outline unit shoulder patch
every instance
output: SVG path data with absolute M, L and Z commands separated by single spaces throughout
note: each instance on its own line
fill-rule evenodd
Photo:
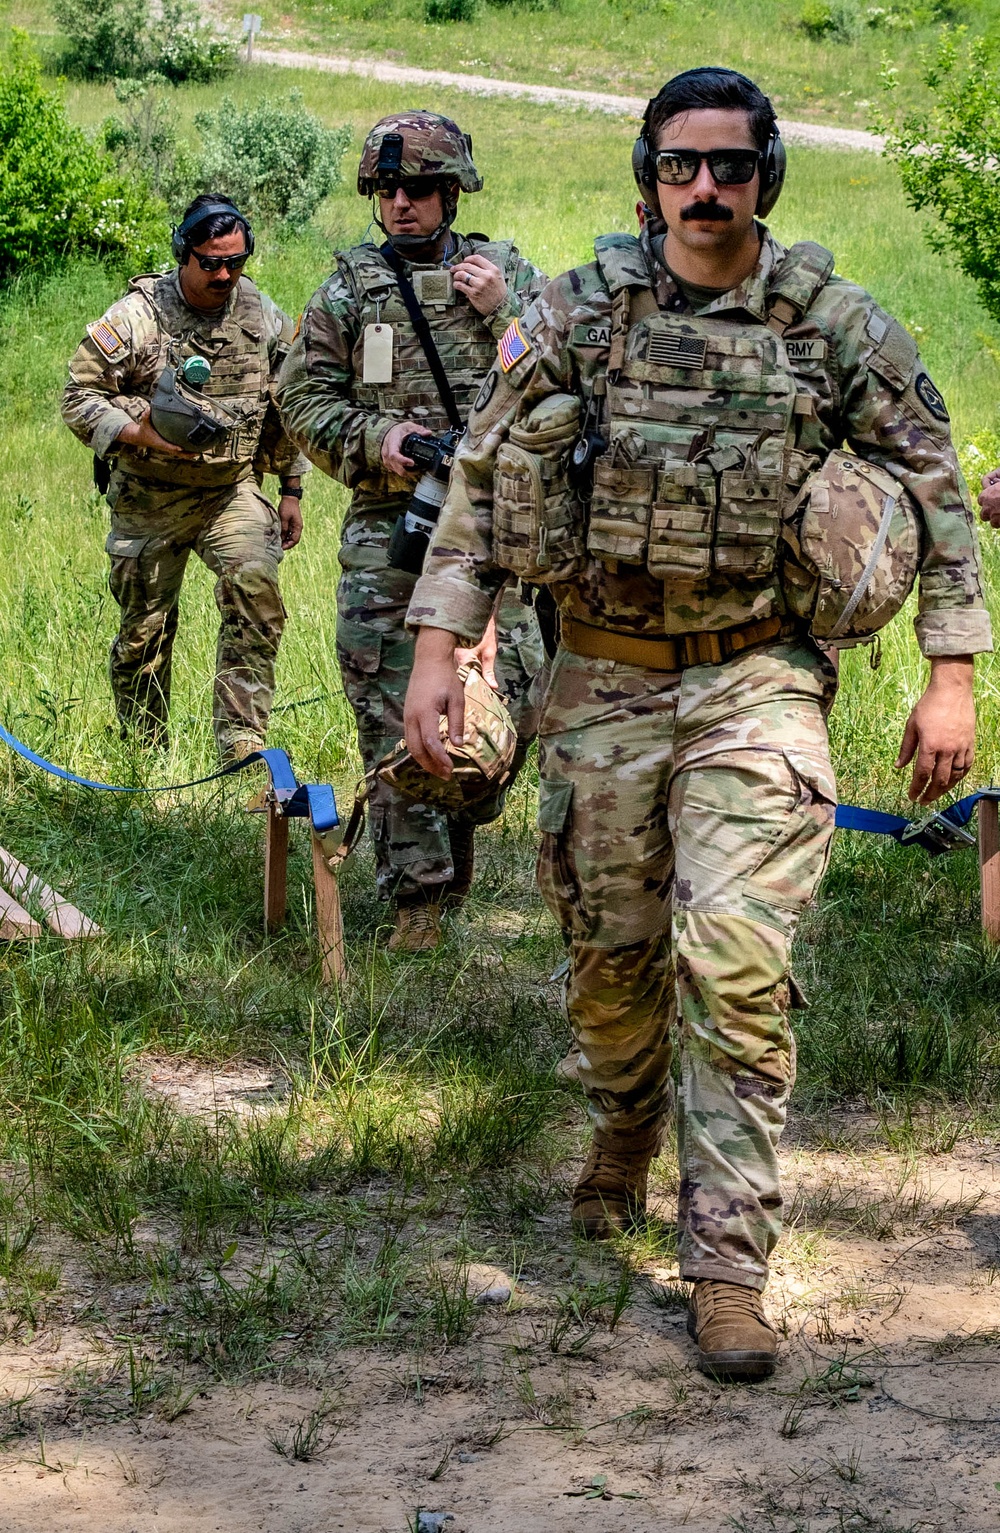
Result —
M 595 323 L 574 324 L 571 334 L 571 345 L 579 347 L 586 347 L 609 348 L 611 341 L 611 328 L 610 323 Z
M 510 372 L 517 363 L 531 352 L 532 348 L 530 342 L 523 332 L 518 319 L 514 319 L 502 336 L 498 344 L 498 356 L 502 370 L 505 374 Z
M 917 377 L 914 384 L 915 390 L 918 396 L 930 413 L 936 419 L 943 422 L 948 422 L 950 417 L 942 395 L 929 377 L 925 372 L 921 372 Z
M 113 325 L 105 317 L 87 326 L 87 333 L 106 357 L 113 359 L 127 349 L 125 341 Z

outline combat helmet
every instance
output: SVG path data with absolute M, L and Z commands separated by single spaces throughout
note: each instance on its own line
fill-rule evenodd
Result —
M 389 115 L 374 125 L 366 138 L 359 163 L 357 184 L 359 195 L 374 198 L 378 182 L 428 177 L 441 179 L 443 199 L 443 220 L 429 240 L 435 240 L 453 223 L 457 210 L 455 183 L 462 192 L 478 192 L 484 185 L 472 158 L 472 140 L 452 119 L 421 109 Z M 411 236 L 395 236 L 391 243 L 404 250 L 409 246 L 428 243 L 428 238 L 418 240 Z

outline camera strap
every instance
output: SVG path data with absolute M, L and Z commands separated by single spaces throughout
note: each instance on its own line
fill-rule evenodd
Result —
M 412 285 L 405 272 L 398 254 L 388 241 L 380 247 L 380 251 L 395 274 L 404 303 L 429 366 L 451 427 L 461 433 L 464 429 L 452 389 L 446 374 L 429 325 Z

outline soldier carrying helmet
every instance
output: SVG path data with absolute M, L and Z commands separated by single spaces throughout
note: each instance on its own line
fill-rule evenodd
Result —
M 384 117 L 365 141 L 358 170 L 358 192 L 373 199 L 373 219 L 385 236 L 384 244 L 363 243 L 337 254 L 335 270 L 312 297 L 279 381 L 277 395 L 286 431 L 315 464 L 354 492 L 341 534 L 337 645 L 345 691 L 355 711 L 361 755 L 369 773 L 403 733 L 402 707 L 414 650 L 404 623 L 417 572 L 393 564 L 390 550 L 417 484 L 416 463 L 402 448 L 406 437 L 460 432 L 500 338 L 546 282 L 544 276 L 520 255 L 512 241 L 454 232 L 460 194 L 479 192 L 483 183 L 471 156 L 471 141 L 452 120 L 423 110 Z M 441 910 L 461 904 L 472 882 L 475 826 L 499 814 L 503 796 L 453 812 L 403 797 L 389 782 L 375 781 L 369 809 L 379 895 L 394 902 L 395 923 L 388 948 L 412 952 L 435 946 L 441 936 Z M 536 716 L 531 683 L 544 662 L 533 609 L 511 588 L 498 603 L 499 650 L 494 666 L 518 729 L 521 759 L 534 733 Z M 491 676 L 497 639 L 489 635 L 474 657 Z
M 639 234 L 600 237 L 593 262 L 554 280 L 504 337 L 473 412 L 408 619 L 420 631 L 406 714 L 408 748 L 427 769 L 447 778 L 451 765 L 438 733 L 442 713 L 460 739 L 464 699 L 454 680 L 453 648 L 477 641 L 507 572 L 550 583 L 561 610 L 561 639 L 540 721 L 539 886 L 571 943 L 566 999 L 593 1125 L 593 1142 L 572 1198 L 572 1220 L 583 1237 L 603 1240 L 643 1219 L 648 1175 L 672 1107 L 671 1034 L 679 1036 L 680 1276 L 694 1284 L 688 1323 L 702 1370 L 721 1380 L 759 1380 L 773 1369 L 777 1338 L 761 1303 L 783 1207 L 776 1155 L 793 1080 L 791 943 L 798 918 L 820 883 L 832 838 L 836 801 L 826 722 L 838 679 L 822 647 L 868 639 L 900 606 L 919 569 L 916 635 L 931 676 L 906 725 L 897 768 L 913 763 L 909 797 L 930 804 L 968 772 L 974 750 L 973 655 L 992 649 L 971 509 L 950 438 L 947 410 L 907 331 L 859 287 L 833 273 L 833 256 L 810 242 L 784 249 L 764 225 L 785 178 L 784 152 L 771 103 L 744 75 L 718 67 L 679 74 L 648 105 L 632 166 L 650 218 Z
M 275 662 L 286 616 L 277 581 L 282 552 L 296 546 L 301 534 L 301 474 L 310 467 L 283 432 L 270 388 L 292 339 L 292 322 L 243 272 L 254 246 L 251 224 L 228 198 L 208 193 L 194 200 L 173 232 L 174 270 L 134 278 L 127 293 L 92 325 L 70 362 L 61 410 L 67 425 L 95 454 L 95 478 L 111 509 L 110 586 L 122 614 L 110 657 L 111 685 L 122 728 L 148 743 L 166 744 L 173 649 L 182 579 L 193 549 L 216 576 L 215 594 L 220 616 L 212 719 L 218 751 L 224 765 L 263 747 L 273 698 Z M 279 476 L 281 490 L 276 508 L 260 488 L 265 472 Z

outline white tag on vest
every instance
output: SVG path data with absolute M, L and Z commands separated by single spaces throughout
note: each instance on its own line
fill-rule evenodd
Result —
M 367 384 L 385 384 L 392 382 L 393 372 L 393 330 L 391 325 L 380 323 L 366 325 L 364 333 L 363 366 L 363 382 Z

